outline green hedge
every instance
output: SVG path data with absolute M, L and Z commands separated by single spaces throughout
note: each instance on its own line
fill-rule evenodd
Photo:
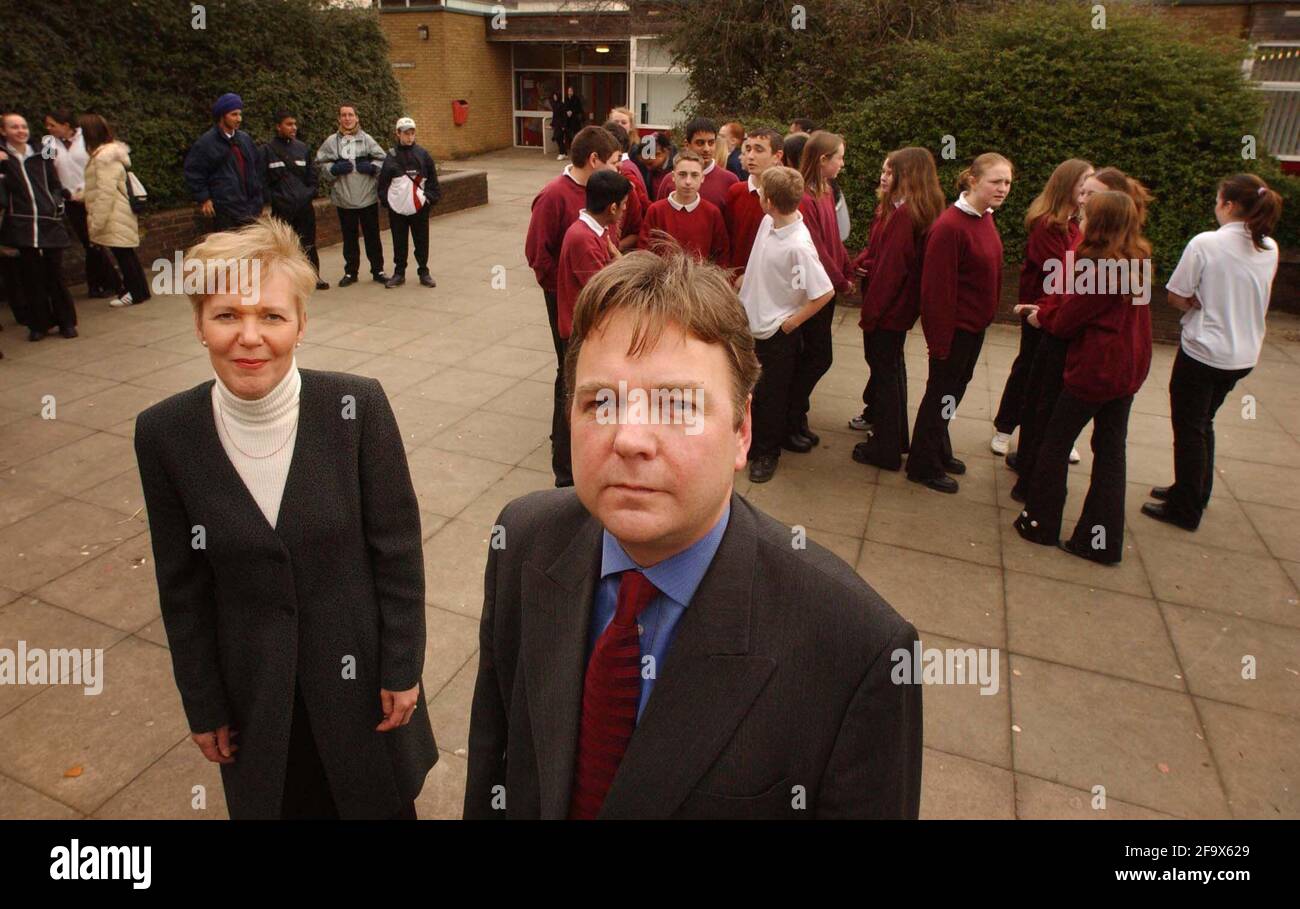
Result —
M 7 57 L 0 69 L 0 106 L 15 109 L 27 117 L 34 137 L 42 135 L 44 114 L 59 106 L 102 114 L 131 149 L 134 168 L 149 191 L 151 208 L 190 203 L 181 174 L 182 160 L 193 141 L 212 125 L 210 106 L 221 93 L 234 90 L 244 101 L 244 127 L 259 142 L 272 136 L 272 113 L 281 106 L 298 114 L 300 137 L 314 147 L 336 128 L 337 105 L 342 99 L 356 102 L 363 127 L 387 147 L 393 123 L 402 112 L 400 91 L 391 70 L 386 41 L 374 10 L 333 8 L 318 0 L 206 0 L 206 28 L 195 29 L 189 0 L 42 0 L 38 3 L 0 3 L 0 29 Z
M 952 36 L 938 43 L 915 42 L 897 57 L 894 76 L 872 96 L 846 106 L 830 124 L 847 137 L 846 169 L 841 181 L 855 214 L 855 239 L 864 240 L 881 162 L 888 151 L 906 145 L 921 145 L 935 152 L 945 192 L 955 199 L 954 178 L 973 156 L 985 151 L 1000 151 L 1016 165 L 1015 184 L 998 218 L 1010 262 L 1019 261 L 1025 245 L 1024 212 L 1060 160 L 1081 156 L 1100 166 L 1113 165 L 1142 180 L 1156 196 L 1147 222 L 1158 274 L 1168 275 L 1189 238 L 1198 232 L 1214 228 L 1213 204 L 1216 179 L 1243 170 L 1258 172 L 1288 197 L 1280 242 L 1295 246 L 1300 212 L 1300 181 L 1281 178 L 1276 164 L 1261 147 L 1259 160 L 1242 160 L 1243 136 L 1256 132 L 1263 109 L 1259 98 L 1240 73 L 1245 44 L 1221 40 L 1210 46 L 1196 42 L 1181 26 L 1138 8 L 1108 4 L 1106 29 L 1094 29 L 1089 5 L 1030 1 L 963 16 Z M 954 137 L 956 159 L 944 160 L 943 136 Z

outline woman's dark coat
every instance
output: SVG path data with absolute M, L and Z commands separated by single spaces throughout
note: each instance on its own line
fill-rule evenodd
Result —
M 303 369 L 297 437 L 276 528 L 269 525 L 223 449 L 214 422 L 210 381 L 164 400 L 139 415 L 134 441 L 148 513 L 162 611 L 176 679 L 192 732 L 210 732 L 227 723 L 240 732 L 235 762 L 221 768 L 231 818 L 275 818 L 279 815 L 296 685 L 301 687 L 318 750 L 341 818 L 390 818 L 417 795 L 437 755 L 422 687 L 413 721 L 387 733 L 373 731 L 382 718 L 380 690 L 404 691 L 420 683 L 425 646 L 424 577 L 419 513 L 399 430 L 381 385 L 371 378 Z
M 56 173 L 53 158 L 46 158 L 32 146 L 28 146 L 32 153 L 21 162 L 1 140 L 0 151 L 7 153 L 7 159 L 0 163 L 0 177 L 5 193 L 5 214 L 0 232 L 0 242 L 16 248 L 67 248 L 70 244 L 70 235 L 64 224 L 65 193 Z

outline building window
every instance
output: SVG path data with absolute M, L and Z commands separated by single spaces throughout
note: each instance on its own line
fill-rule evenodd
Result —
M 633 110 L 639 125 L 668 129 L 683 117 L 682 107 L 688 95 L 689 87 L 686 71 L 672 66 L 672 53 L 663 39 L 652 37 L 639 37 L 631 40 L 632 60 L 631 66 Z
M 1256 45 L 1254 57 L 1248 63 L 1250 77 L 1264 94 L 1266 108 L 1261 133 L 1261 145 L 1272 155 L 1284 161 L 1300 162 L 1300 42 L 1272 42 Z

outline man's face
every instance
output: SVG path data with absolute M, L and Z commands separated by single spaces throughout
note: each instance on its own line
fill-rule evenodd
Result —
M 715 152 L 717 137 L 716 133 L 708 132 L 696 132 L 689 141 L 689 147 L 700 155 L 706 161 L 712 161 Z
M 403 130 L 397 132 L 398 139 L 401 145 L 406 146 L 414 145 L 416 132 L 414 128 Z
M 772 153 L 770 141 L 764 137 L 746 137 L 742 147 L 742 162 L 748 173 L 756 177 L 772 166 L 780 163 L 780 153 Z
M 20 147 L 28 141 L 29 135 L 28 125 L 24 117 L 14 114 L 4 117 L 3 128 L 5 140 L 16 147 Z
M 356 129 L 359 124 L 359 119 L 354 109 L 348 106 L 340 107 L 338 121 L 339 127 L 342 132 L 349 133 Z
M 279 122 L 276 127 L 278 135 L 282 138 L 288 140 L 295 139 L 297 132 L 296 118 L 292 117 L 287 117 Z
M 242 121 L 242 111 L 238 110 L 234 110 L 223 115 L 220 122 L 224 131 L 228 133 L 232 133 L 241 127 Z
M 633 316 L 620 310 L 584 339 L 575 368 L 575 392 L 570 415 L 574 485 L 582 504 L 644 565 L 674 555 L 700 538 L 717 521 L 732 491 L 734 472 L 744 467 L 752 433 L 748 407 L 738 429 L 734 419 L 731 370 L 723 347 L 687 335 L 676 324 L 667 327 L 655 348 L 630 356 Z M 633 405 L 637 395 L 647 401 L 664 400 L 669 389 L 683 393 L 672 405 L 649 405 L 639 412 Z M 629 405 L 621 417 L 616 406 L 621 396 Z
M 677 163 L 674 170 L 674 184 L 679 200 L 688 204 L 697 196 L 702 182 L 702 169 L 698 161 L 685 160 Z

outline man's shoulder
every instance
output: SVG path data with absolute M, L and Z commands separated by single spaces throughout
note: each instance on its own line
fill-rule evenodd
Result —
M 579 499 L 574 489 L 570 487 L 536 491 L 512 500 L 501 510 L 492 529 L 502 528 L 507 546 L 503 550 L 523 560 L 533 556 L 536 560 L 548 563 L 568 546 L 578 529 L 593 518 Z M 547 553 L 552 553 L 551 559 L 547 559 Z

